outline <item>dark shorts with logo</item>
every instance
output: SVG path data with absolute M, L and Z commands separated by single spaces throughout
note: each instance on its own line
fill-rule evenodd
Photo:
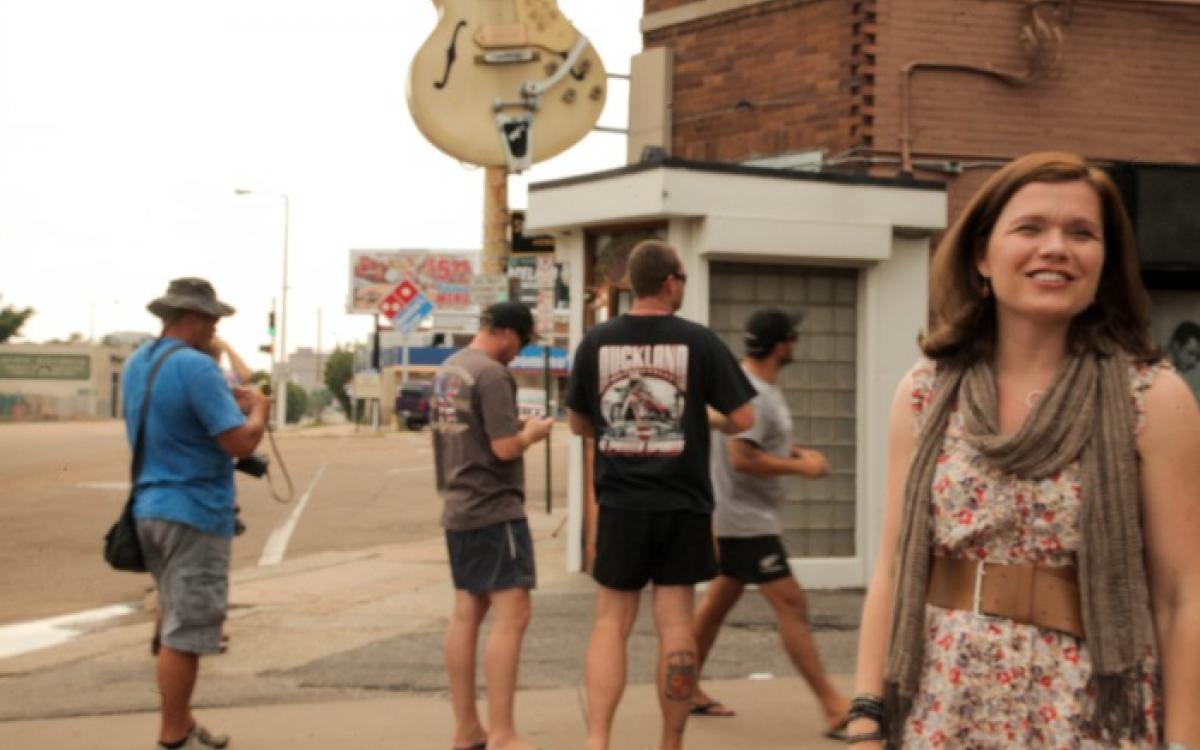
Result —
M 513 588 L 532 589 L 536 587 L 536 578 L 533 545 L 527 519 L 517 519 L 466 531 L 445 531 L 454 588 L 478 596 Z
M 772 535 L 752 537 L 719 537 L 718 541 L 720 568 L 721 574 L 735 579 L 743 583 L 765 583 L 790 576 L 791 572 L 788 562 L 788 555 L 780 537 Z
M 688 511 L 646 512 L 600 506 L 597 527 L 597 550 L 592 575 L 597 582 L 609 588 L 631 591 L 640 590 L 650 581 L 659 586 L 690 585 L 716 577 L 717 569 L 713 542 L 711 514 Z

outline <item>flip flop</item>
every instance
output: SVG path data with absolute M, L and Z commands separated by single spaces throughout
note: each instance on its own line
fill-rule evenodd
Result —
M 486 750 L 486 741 L 485 741 L 463 748 L 454 747 L 452 750 Z
M 689 710 L 689 714 L 699 716 L 717 718 L 727 718 L 735 716 L 736 712 L 725 706 L 720 701 L 712 700 L 706 703 L 694 703 Z
M 851 720 L 851 715 L 846 715 L 834 725 L 825 731 L 822 736 L 830 740 L 846 742 L 849 739 L 848 726 Z

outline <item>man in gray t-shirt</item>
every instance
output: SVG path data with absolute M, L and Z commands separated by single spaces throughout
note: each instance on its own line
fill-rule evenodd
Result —
M 756 416 L 752 428 L 724 440 L 715 440 L 710 467 L 716 503 L 715 522 L 720 561 L 720 575 L 712 581 L 694 619 L 701 665 L 710 651 L 723 620 L 741 596 L 746 584 L 756 584 L 776 612 L 778 627 L 786 651 L 819 700 L 825 715 L 828 737 L 844 738 L 849 700 L 831 684 L 824 671 L 807 623 L 805 594 L 791 573 L 786 550 L 782 543 L 781 506 L 785 496 L 784 477 L 792 474 L 815 479 L 829 474 L 826 457 L 818 451 L 801 448 L 792 442 L 792 419 L 777 378 L 782 368 L 791 362 L 799 317 L 774 308 L 756 311 L 746 322 L 743 367 L 758 394 L 751 402 Z M 707 716 L 732 716 L 732 711 L 697 688 L 692 713 Z
M 444 501 L 443 519 L 455 592 L 454 605 L 445 640 L 446 666 L 455 719 L 454 749 L 529 748 L 516 734 L 513 717 L 514 697 L 521 644 L 530 613 L 530 590 L 535 584 L 533 546 L 524 510 L 523 452 L 549 435 L 552 419 L 530 419 L 522 425 L 517 416 L 515 380 L 506 366 L 530 340 L 533 333 L 533 319 L 527 308 L 513 301 L 491 305 L 481 316 L 481 328 L 468 347 L 449 357 L 434 378 L 430 416 L 438 491 Z M 493 618 L 486 651 L 487 693 L 491 726 L 485 729 L 476 710 L 475 665 L 480 625 L 490 610 Z

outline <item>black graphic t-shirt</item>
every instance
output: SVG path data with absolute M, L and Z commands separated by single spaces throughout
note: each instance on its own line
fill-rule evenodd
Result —
M 689 510 L 711 514 L 713 505 L 709 466 L 710 443 L 706 404 L 726 415 L 757 395 L 732 353 L 711 330 L 673 315 L 621 316 L 588 331 L 576 353 L 566 400 L 568 408 L 591 419 L 595 429 L 595 483 L 598 502 L 608 507 L 654 511 Z

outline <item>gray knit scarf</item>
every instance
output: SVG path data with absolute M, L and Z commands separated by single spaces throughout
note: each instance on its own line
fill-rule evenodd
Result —
M 1050 390 L 1039 400 L 1019 432 L 1006 438 L 998 435 L 995 379 L 990 363 L 981 362 L 962 368 L 939 368 L 934 396 L 919 438 L 905 488 L 902 525 L 899 538 L 892 626 L 885 684 L 885 707 L 890 748 L 901 748 L 905 723 L 919 689 L 923 657 L 926 593 L 931 557 L 930 507 L 934 475 L 949 417 L 957 403 L 963 414 L 968 441 L 1000 471 L 1035 480 L 1051 476 L 1079 457 L 1082 477 L 1081 546 L 1077 554 L 1086 642 L 1092 661 L 1091 685 L 1096 699 L 1094 727 L 1105 740 L 1145 736 L 1146 721 L 1141 709 L 1143 660 L 1154 641 L 1143 553 L 1134 421 L 1126 356 L 1086 354 L 1069 358 Z

